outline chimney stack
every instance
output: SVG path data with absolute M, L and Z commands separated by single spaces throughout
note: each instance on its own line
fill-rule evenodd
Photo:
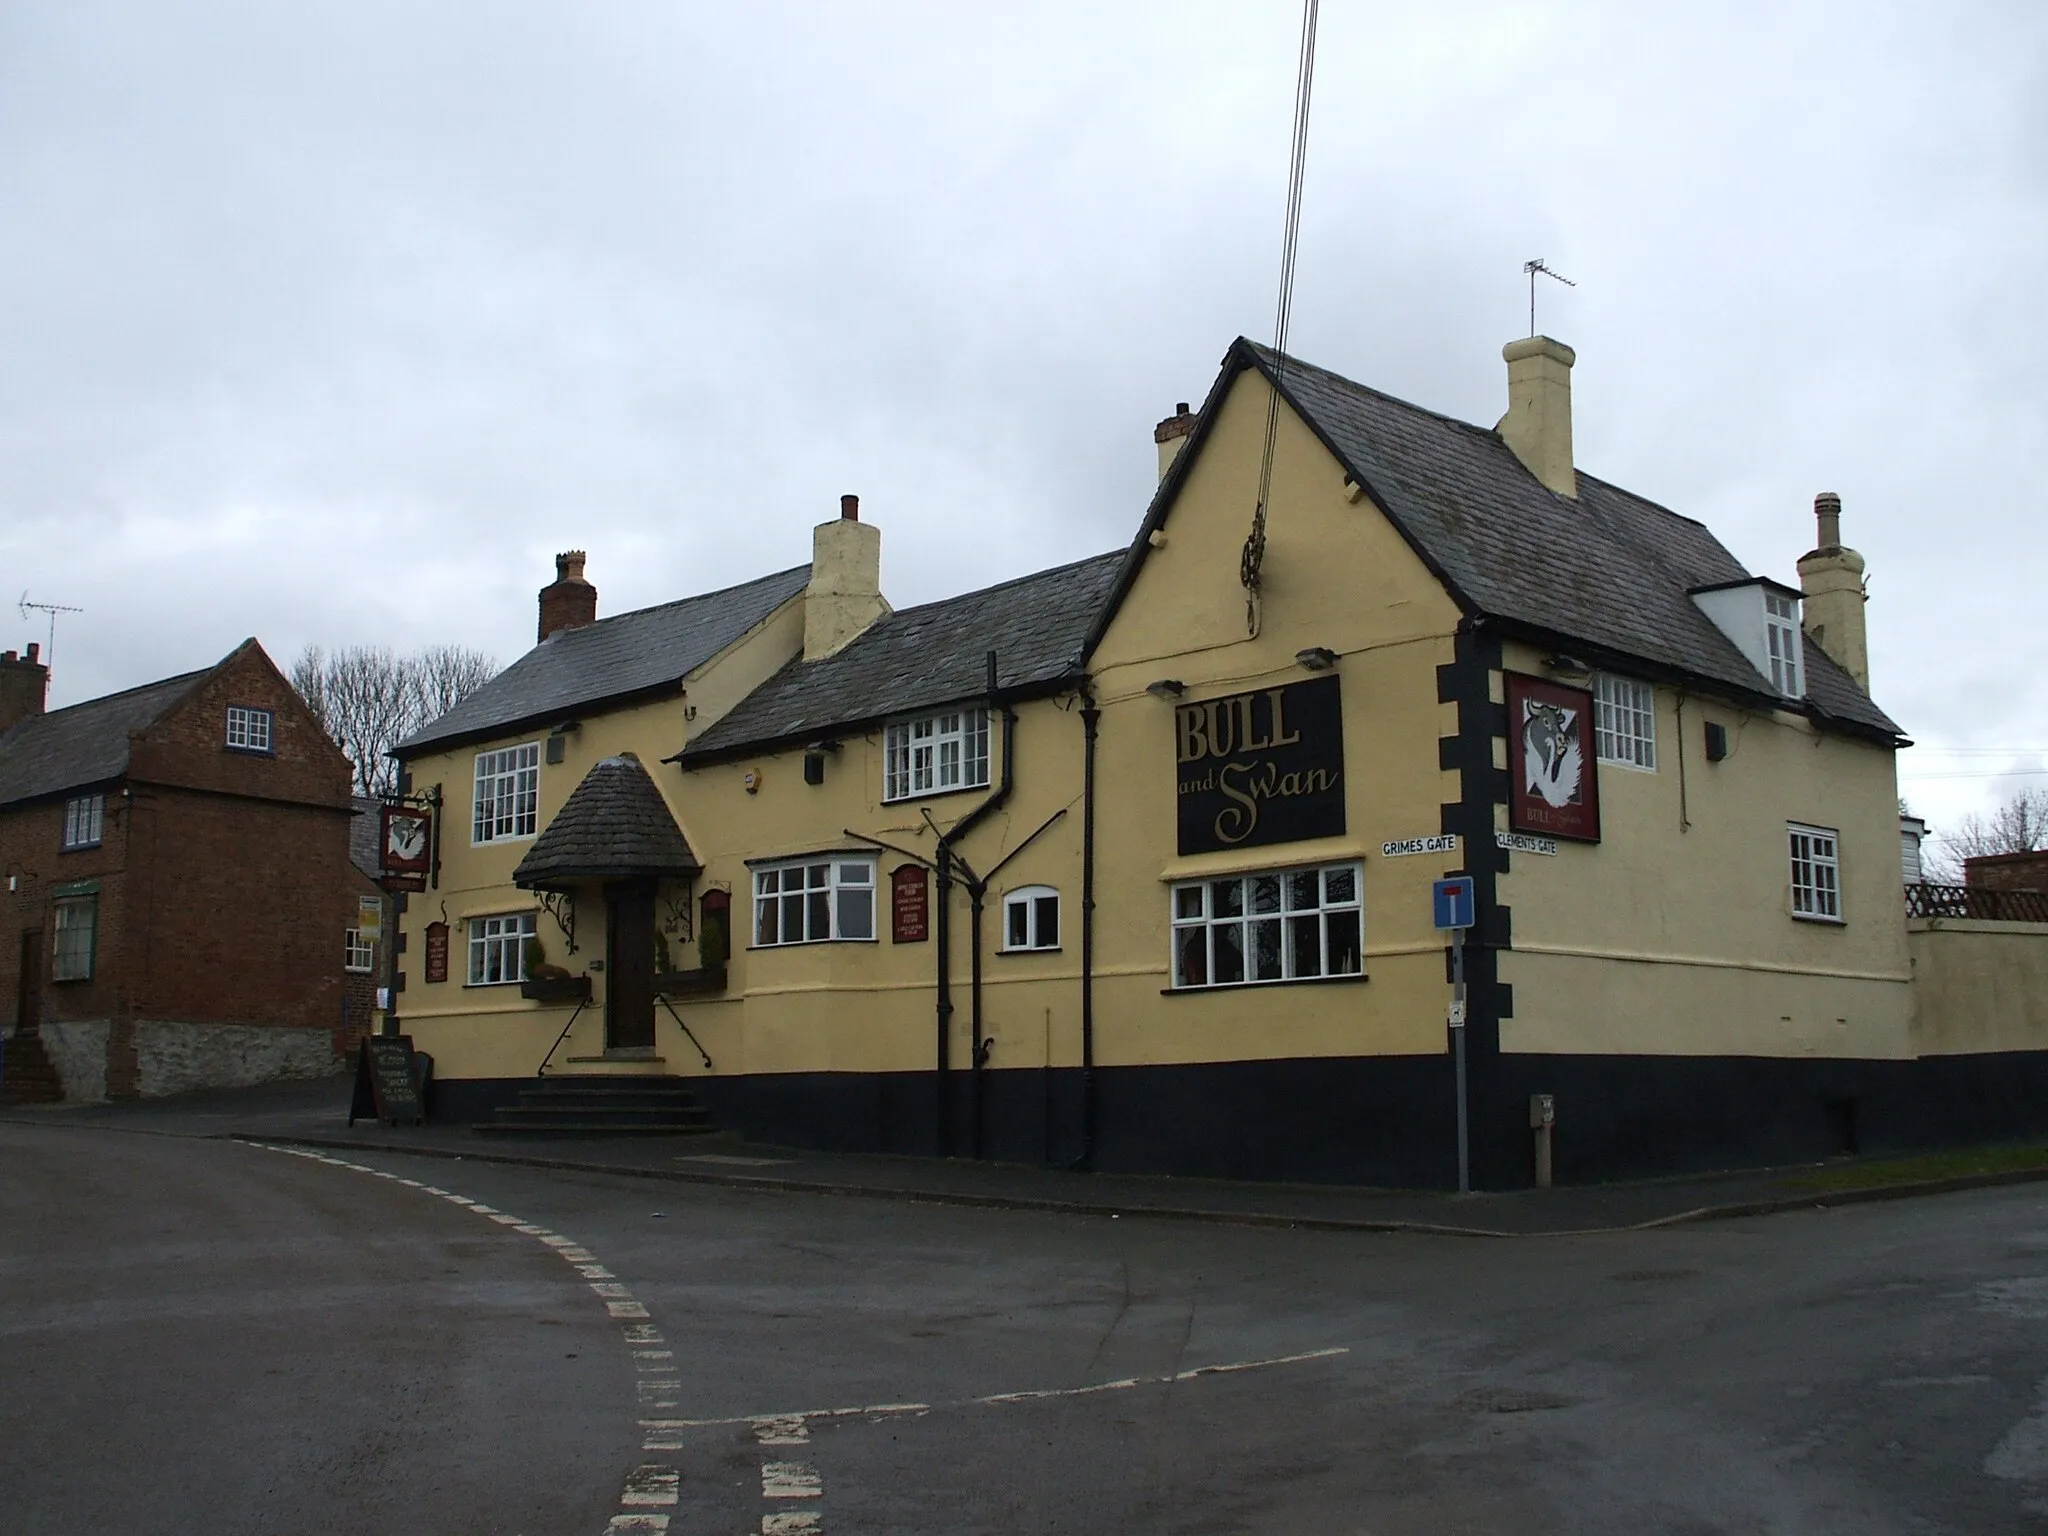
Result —
M 1175 414 L 1157 423 L 1154 435 L 1158 453 L 1158 477 L 1163 481 L 1170 467 L 1192 434 L 1199 418 L 1191 412 L 1189 402 L 1180 402 L 1176 404 Z
M 4 733 L 22 720 L 45 713 L 49 669 L 39 660 L 39 644 L 29 643 L 24 657 L 11 650 L 0 654 L 0 733 Z
M 1545 336 L 1532 336 L 1509 343 L 1503 350 L 1509 377 L 1509 408 L 1496 430 L 1522 463 L 1544 485 L 1560 496 L 1576 499 L 1577 489 L 1573 456 L 1570 377 L 1576 354 L 1570 347 Z
M 803 660 L 812 661 L 835 655 L 889 609 L 880 594 L 880 530 L 859 520 L 857 495 L 842 495 L 839 517 L 814 528 L 814 554 L 805 596 Z
M 597 590 L 584 577 L 586 553 L 580 549 L 560 553 L 556 558 L 557 579 L 539 592 L 538 640 L 545 641 L 556 632 L 595 624 L 597 616 Z
M 1835 492 L 1822 492 L 1814 498 L 1818 546 L 1797 562 L 1803 594 L 1802 612 L 1805 635 L 1847 671 L 1867 694 L 1869 690 L 1864 581 L 1865 562 L 1861 554 L 1841 544 L 1841 499 Z

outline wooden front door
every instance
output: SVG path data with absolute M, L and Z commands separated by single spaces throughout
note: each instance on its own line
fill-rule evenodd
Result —
M 17 1025 L 21 1033 L 33 1035 L 38 1031 L 42 993 L 42 968 L 44 935 L 42 930 L 30 930 L 22 934 L 18 976 Z
M 616 885 L 607 890 L 606 1027 L 606 1050 L 650 1049 L 654 1046 L 655 968 L 655 893 L 651 884 Z

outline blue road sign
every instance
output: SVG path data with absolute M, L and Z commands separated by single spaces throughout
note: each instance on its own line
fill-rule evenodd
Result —
M 1469 875 L 1436 880 L 1432 887 L 1434 926 L 1439 929 L 1468 929 L 1474 926 L 1476 905 L 1474 881 Z

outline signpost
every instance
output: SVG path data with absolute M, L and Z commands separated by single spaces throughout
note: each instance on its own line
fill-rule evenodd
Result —
M 1468 1006 L 1463 953 L 1465 931 L 1474 926 L 1476 913 L 1475 883 L 1469 875 L 1436 880 L 1432 888 L 1434 926 L 1451 933 L 1453 990 L 1448 1019 L 1454 1054 L 1455 1068 L 1459 1193 L 1470 1193 L 1466 1027 Z

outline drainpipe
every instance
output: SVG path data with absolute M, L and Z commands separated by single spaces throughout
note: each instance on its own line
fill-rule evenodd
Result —
M 941 1154 L 950 1154 L 952 1141 L 948 1100 L 950 1061 L 949 1027 L 952 1010 L 950 986 L 950 926 L 948 919 L 953 845 L 1009 799 L 1014 779 L 1015 713 L 1006 707 L 1000 709 L 1002 724 L 1002 766 L 999 786 L 937 840 L 938 906 L 936 941 L 938 1038 L 937 1045 L 938 1124 Z M 970 1004 L 973 1040 L 973 1151 L 979 1157 L 981 1072 L 983 1065 L 981 970 L 981 905 L 987 884 L 970 873 L 963 881 L 972 900 L 971 937 L 974 944 Z M 998 712 L 996 651 L 986 652 L 986 703 L 991 716 Z
M 1072 1166 L 1085 1169 L 1092 1166 L 1095 1135 L 1094 1036 L 1093 997 L 1095 840 L 1096 797 L 1095 780 L 1100 710 L 1086 684 L 1082 689 L 1084 741 L 1083 847 L 1080 1007 L 1081 1012 L 1082 1104 L 1081 1151 Z

